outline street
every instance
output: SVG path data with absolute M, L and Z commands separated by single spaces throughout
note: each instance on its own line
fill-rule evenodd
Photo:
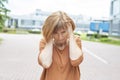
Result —
M 41 36 L 42 35 L 34 34 L 25 34 L 27 35 L 21 34 L 6 34 L 0 33 L 0 38 L 4 39 L 0 45 L 0 80 L 39 80 L 42 71 L 42 67 L 38 65 L 37 58 L 39 50 L 39 43 Z M 84 54 L 84 60 L 80 66 L 81 72 L 81 80 L 119 80 L 120 78 L 120 46 L 111 45 L 107 44 L 92 42 L 86 41 L 82 41 L 82 47 Z

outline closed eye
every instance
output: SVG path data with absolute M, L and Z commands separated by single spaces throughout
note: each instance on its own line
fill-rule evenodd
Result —
M 66 31 L 62 31 L 62 33 L 66 33 Z

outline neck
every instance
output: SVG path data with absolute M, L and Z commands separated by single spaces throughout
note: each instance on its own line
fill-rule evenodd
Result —
M 56 44 L 54 41 L 54 45 L 60 50 L 63 50 L 66 46 L 68 43 L 67 42 L 59 44 Z

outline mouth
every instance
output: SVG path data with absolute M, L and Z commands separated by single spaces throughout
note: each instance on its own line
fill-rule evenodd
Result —
M 56 44 L 64 44 L 66 42 L 63 40 L 58 40 L 60 41 L 55 41 Z
M 65 41 L 66 40 L 62 40 L 58 41 L 58 43 L 64 43 Z

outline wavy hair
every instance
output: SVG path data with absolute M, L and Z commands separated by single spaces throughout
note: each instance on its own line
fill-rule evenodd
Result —
M 42 28 L 42 32 L 43 36 L 46 41 L 46 42 L 50 42 L 48 41 L 52 38 L 52 34 L 60 28 L 66 28 L 70 27 L 66 24 L 71 24 L 72 28 L 73 31 L 75 29 L 75 25 L 73 21 L 65 12 L 61 11 L 58 11 L 53 13 L 49 16 L 48 16 L 44 23 Z

